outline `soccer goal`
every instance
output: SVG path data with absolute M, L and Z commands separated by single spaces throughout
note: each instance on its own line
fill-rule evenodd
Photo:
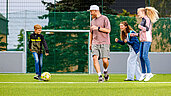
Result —
M 43 55 L 43 66 L 42 70 L 43 72 L 66 73 L 90 73 L 90 59 L 89 40 L 90 30 L 42 30 L 42 33 L 40 34 L 43 34 L 48 46 L 49 52 L 49 56 L 47 56 Z M 25 32 L 25 62 L 27 73 L 35 72 L 35 65 L 33 56 L 28 47 L 30 35 L 31 34 L 34 32 L 33 30 L 29 31 L 29 30 Z

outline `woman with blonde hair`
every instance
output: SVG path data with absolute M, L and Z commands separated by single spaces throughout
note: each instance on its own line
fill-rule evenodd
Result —
M 140 38 L 140 43 L 141 41 L 140 48 L 140 58 L 142 70 L 142 74 L 139 80 L 140 81 L 144 80 L 145 81 L 149 81 L 153 76 L 153 74 L 151 72 L 150 62 L 148 57 L 148 53 L 151 45 L 152 39 L 152 23 L 154 23 L 159 19 L 158 12 L 155 8 L 151 7 L 147 7 L 143 8 L 138 8 L 137 13 L 137 14 L 141 19 L 142 17 L 142 20 L 140 24 L 139 23 L 138 27 L 140 30 L 140 32 L 135 34 L 129 34 L 132 36 L 139 36 Z M 146 71 L 147 68 L 147 73 Z
M 141 75 L 139 64 L 137 60 L 138 56 L 139 48 L 140 44 L 138 38 L 136 37 L 130 37 L 130 33 L 135 33 L 135 31 L 131 28 L 126 21 L 124 21 L 120 23 L 120 28 L 121 32 L 120 36 L 121 40 L 120 40 L 117 38 L 115 38 L 115 42 L 120 43 L 122 45 L 123 45 L 127 43 L 127 46 L 128 44 L 130 50 L 128 59 L 127 60 L 127 78 L 123 81 L 134 81 L 134 80 L 136 81 L 140 79 Z M 136 79 L 134 79 L 134 74 L 136 77 Z

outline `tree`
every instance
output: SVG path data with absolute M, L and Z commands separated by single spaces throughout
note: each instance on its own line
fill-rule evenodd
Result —
M 18 36 L 18 40 L 16 40 L 20 43 L 17 45 L 17 51 L 23 51 L 24 45 L 24 34 L 23 36 L 24 32 L 24 29 L 22 29 L 21 28 L 20 33 Z M 15 44 L 15 46 L 16 46 L 16 45 Z
M 170 8 L 171 10 L 170 4 L 170 0 L 150 0 L 150 3 L 149 0 L 145 0 L 146 2 L 146 6 L 150 6 L 149 5 L 152 7 L 155 7 L 159 12 L 160 17 L 170 17 L 171 16 L 171 12 Z
M 55 2 L 55 4 L 50 3 L 42 1 L 42 3 L 46 6 L 46 10 L 48 10 L 50 12 L 66 12 L 81 11 L 85 11 L 89 9 L 90 7 L 90 5 L 98 5 L 100 8 L 101 10 L 103 4 L 103 12 L 109 14 L 117 14 L 116 11 L 111 8 L 110 9 L 110 5 L 114 3 L 115 0 L 103 0 L 103 3 L 102 0 L 63 0 L 61 1 Z
M 130 14 L 131 13 L 126 11 L 128 10 L 122 9 L 123 11 L 124 12 L 119 15 L 124 16 L 129 16 Z

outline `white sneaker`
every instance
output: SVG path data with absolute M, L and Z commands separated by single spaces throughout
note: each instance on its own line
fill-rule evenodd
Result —
M 149 81 L 151 77 L 152 78 L 154 75 L 151 73 L 147 73 L 146 78 L 145 77 L 144 81 Z
M 145 80 L 144 79 L 146 76 L 147 75 L 142 73 L 140 78 L 139 81 Z

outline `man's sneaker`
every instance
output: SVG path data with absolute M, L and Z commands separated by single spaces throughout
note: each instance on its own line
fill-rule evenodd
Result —
M 151 73 L 147 73 L 146 78 L 145 77 L 144 81 L 149 81 L 151 77 L 152 78 L 154 75 Z
M 38 76 L 34 76 L 34 79 L 38 80 Z
M 100 75 L 99 78 L 98 82 L 100 82 L 98 83 L 104 82 L 102 75 Z
M 140 81 L 144 80 L 144 79 L 146 76 L 146 74 L 142 74 L 139 80 Z
M 104 77 L 105 81 L 108 81 L 109 79 L 109 74 L 108 76 L 107 71 L 104 71 Z

